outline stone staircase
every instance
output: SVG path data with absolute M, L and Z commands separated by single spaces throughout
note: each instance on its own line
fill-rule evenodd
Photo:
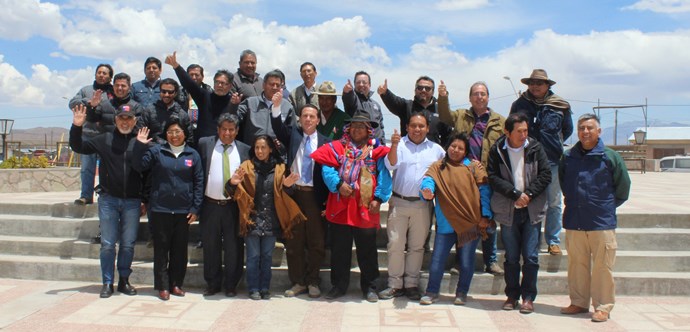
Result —
M 98 231 L 97 207 L 93 206 L 76 206 L 69 203 L 52 204 L 36 202 L 30 204 L 0 203 L 0 278 L 89 281 L 100 284 L 99 246 L 88 242 Z M 684 246 L 690 241 L 690 215 L 680 214 L 620 214 L 617 233 L 618 249 L 615 271 L 617 295 L 690 295 L 690 251 Z M 550 256 L 543 249 L 540 258 L 539 292 L 545 294 L 567 294 L 567 251 L 561 256 Z M 153 284 L 152 259 L 154 250 L 146 247 L 148 229 L 144 218 L 140 226 L 131 280 L 135 285 L 149 287 Z M 496 277 L 483 272 L 482 254 L 478 249 L 476 256 L 476 270 L 470 293 L 490 294 L 502 294 L 504 286 L 503 277 Z M 274 252 L 272 287 L 277 293 L 290 287 L 283 245 L 278 243 Z M 190 243 L 188 272 L 185 281 L 187 288 L 204 288 L 202 250 L 193 248 Z M 387 262 L 385 220 L 386 212 L 384 207 L 383 224 L 377 238 L 379 262 L 382 275 L 381 282 L 385 284 Z M 457 282 L 457 274 L 445 273 L 441 291 L 453 293 Z M 327 252 L 327 259 L 322 270 L 322 288 L 326 291 L 329 287 L 328 259 L 331 254 Z M 353 276 L 350 287 L 351 291 L 359 288 L 358 272 L 353 252 Z M 426 285 L 428 275 L 426 271 L 431 254 L 426 252 L 421 284 L 422 290 Z M 198 224 L 190 228 L 190 241 L 198 238 Z M 453 254 L 447 263 L 448 270 L 453 266 Z M 503 259 L 499 248 L 499 263 Z

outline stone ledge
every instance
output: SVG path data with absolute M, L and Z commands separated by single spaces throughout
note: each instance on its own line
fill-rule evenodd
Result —
M 58 167 L 50 167 L 52 168 L 28 169 L 0 169 L 0 193 L 42 192 L 50 192 L 77 191 L 81 189 L 80 174 L 80 168 Z

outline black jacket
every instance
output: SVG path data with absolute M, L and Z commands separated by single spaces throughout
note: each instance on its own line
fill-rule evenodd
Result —
M 172 116 L 179 117 L 181 125 L 187 128 L 187 132 L 186 143 L 194 147 L 193 127 L 186 111 L 183 110 L 177 102 L 173 102 L 173 104 L 169 109 L 160 99 L 152 105 L 146 108 L 139 120 L 140 124 L 149 128 L 150 132 L 149 137 L 159 144 L 163 144 L 167 143 L 167 137 L 164 128 Z
M 131 94 L 122 99 L 120 99 L 114 96 L 108 100 L 102 99 L 99 105 L 94 108 L 87 103 L 87 121 L 92 122 L 97 122 L 104 132 L 113 132 L 115 129 L 115 112 L 121 105 L 129 105 L 134 113 L 139 116 L 143 113 L 143 109 L 141 105 L 132 99 Z
M 133 148 L 136 137 L 135 132 L 125 135 L 121 134 L 117 129 L 111 132 L 107 132 L 86 140 L 82 140 L 82 127 L 73 125 L 71 126 L 69 139 L 70 147 L 76 152 L 82 154 L 92 154 L 96 153 L 100 156 L 99 179 L 100 185 L 106 193 L 112 196 L 120 198 L 142 198 L 142 178 L 141 174 L 132 168 Z
M 414 113 L 421 113 L 425 114 L 429 122 L 429 131 L 427 135 L 428 139 L 442 146 L 444 146 L 453 129 L 452 127 L 442 122 L 439 116 L 436 99 L 432 97 L 432 103 L 425 108 L 415 100 L 410 100 L 402 98 L 396 95 L 392 91 L 388 90 L 380 96 L 383 102 L 389 111 L 400 118 L 401 137 L 407 136 L 407 127 L 410 117 Z

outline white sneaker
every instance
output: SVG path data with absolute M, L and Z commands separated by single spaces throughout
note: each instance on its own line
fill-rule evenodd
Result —
M 297 284 L 296 283 L 293 287 L 285 291 L 285 297 L 294 297 L 307 292 L 307 287 L 303 285 Z

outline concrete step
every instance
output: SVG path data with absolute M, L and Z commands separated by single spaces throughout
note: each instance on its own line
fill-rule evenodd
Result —
M 56 257 L 11 255 L 0 254 L 0 278 L 55 280 L 88 281 L 101 284 L 99 259 L 78 258 L 64 259 Z M 690 295 L 690 272 L 658 272 L 615 272 L 617 295 L 650 295 L 665 296 Z M 567 276 L 565 271 L 556 273 L 539 273 L 538 289 L 541 294 L 567 294 Z M 503 277 L 497 277 L 487 274 L 475 274 L 473 280 L 470 293 L 487 294 L 502 294 L 505 286 Z M 153 283 L 152 263 L 148 262 L 134 261 L 132 268 L 131 280 L 135 286 L 150 288 Z M 202 289 L 205 285 L 203 278 L 203 266 L 192 263 L 188 268 L 184 284 L 187 289 Z M 274 293 L 279 294 L 290 287 L 286 267 L 272 268 L 271 288 Z M 446 273 L 441 284 L 442 292 L 454 293 L 458 278 L 457 275 Z M 350 292 L 359 292 L 359 271 L 354 267 L 350 281 Z M 329 270 L 321 270 L 322 288 L 326 292 L 330 286 Z M 387 275 L 385 267 L 381 267 L 380 287 L 385 287 Z M 420 289 L 425 289 L 429 273 L 422 273 L 420 280 Z M 245 284 L 241 281 L 240 288 L 244 290 Z
M 80 258 L 99 259 L 100 245 L 84 240 L 68 238 L 48 237 L 33 237 L 0 235 L 0 254 L 39 256 L 53 256 L 65 259 Z M 644 271 L 650 266 L 654 266 L 656 272 L 690 272 L 690 251 L 629 251 L 619 250 L 617 254 L 615 271 L 628 272 Z M 566 250 L 559 256 L 553 256 L 544 251 L 539 253 L 540 270 L 547 272 L 567 271 L 568 258 Z M 153 248 L 148 248 L 145 241 L 139 241 L 135 247 L 135 259 L 145 262 L 151 262 L 153 258 Z M 284 245 L 278 241 L 273 254 L 273 267 L 287 266 Z M 188 259 L 190 264 L 198 264 L 203 263 L 203 250 L 195 248 L 191 242 L 188 248 Z M 475 257 L 475 272 L 484 272 L 483 257 L 481 250 L 477 250 Z M 378 264 L 383 267 L 387 266 L 389 258 L 385 249 L 378 249 Z M 455 251 L 453 248 L 445 263 L 446 271 L 457 266 Z M 432 252 L 425 252 L 423 262 L 422 269 L 427 270 L 430 264 Z M 328 268 L 330 264 L 331 251 L 326 249 L 326 255 L 321 268 Z M 352 248 L 352 267 L 358 267 L 355 248 Z M 504 259 L 503 252 L 498 251 L 498 262 L 502 265 Z

